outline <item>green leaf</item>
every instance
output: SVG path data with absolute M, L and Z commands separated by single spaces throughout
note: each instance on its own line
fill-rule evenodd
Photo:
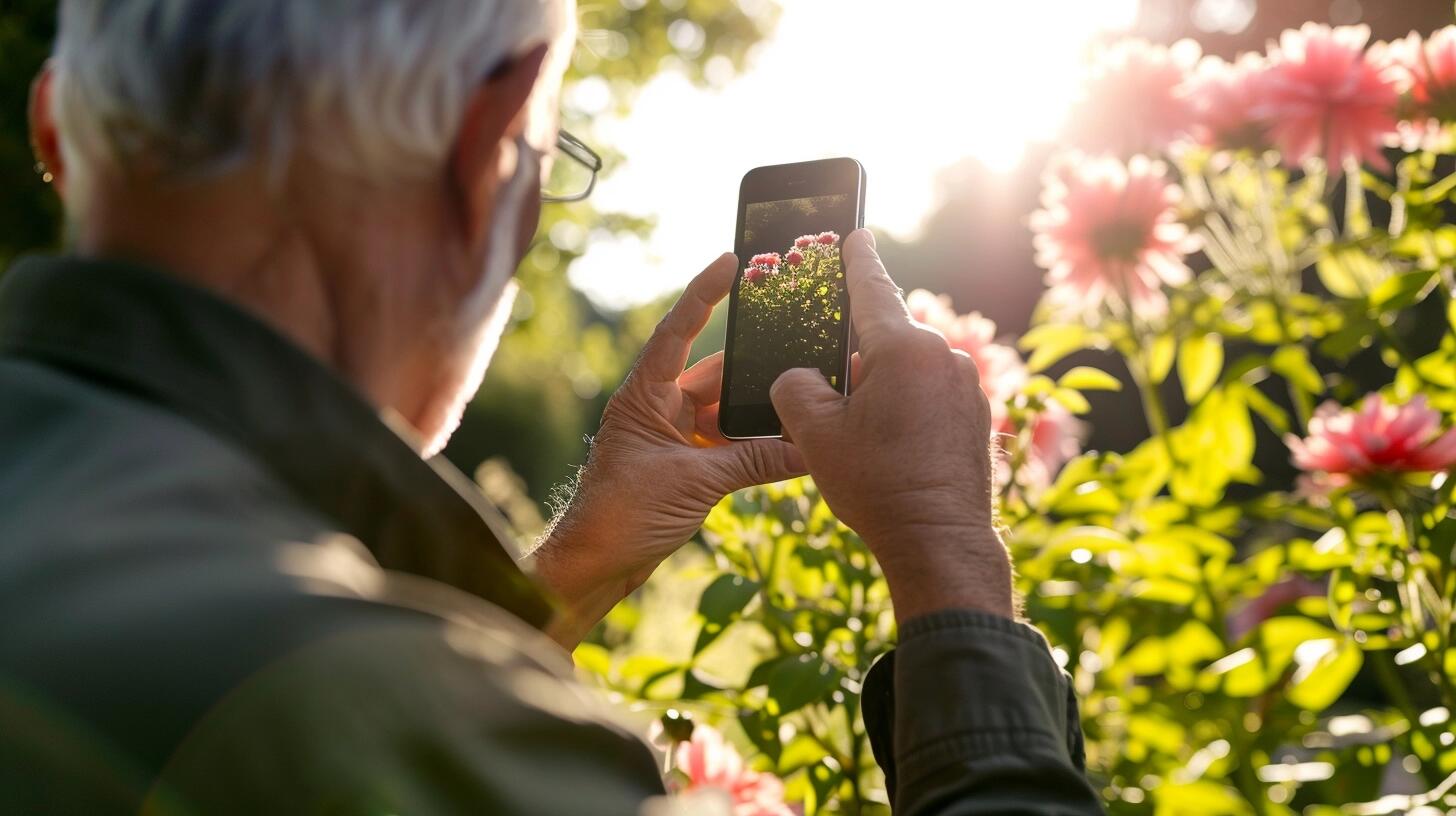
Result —
M 1222 337 L 1216 333 L 1191 336 L 1184 341 L 1177 355 L 1179 375 L 1182 382 L 1185 397 L 1190 405 L 1198 402 L 1217 381 L 1222 369 L 1224 358 Z
M 1271 357 L 1269 363 L 1271 369 L 1307 394 L 1316 396 L 1324 393 L 1325 387 L 1323 378 L 1311 362 L 1307 349 L 1302 346 L 1293 345 L 1280 348 Z
M 700 598 L 698 612 L 708 621 L 725 622 L 738 613 L 757 595 L 761 585 L 738 575 L 726 574 L 720 576 L 709 585 Z
M 1153 794 L 1156 805 L 1153 816 L 1246 816 L 1254 812 L 1245 798 L 1229 787 L 1212 782 L 1201 780 L 1187 783 L 1164 784 L 1154 789 Z
M 1171 371 L 1174 362 L 1176 351 L 1176 339 L 1170 334 L 1163 334 L 1154 339 L 1149 350 L 1149 377 L 1153 384 L 1161 384 Z
M 611 662 L 611 656 L 607 649 L 601 645 L 589 643 L 582 643 L 573 652 L 574 663 L 582 671 L 605 678 L 610 672 Z
M 785 777 L 800 769 L 819 762 L 829 755 L 820 742 L 806 734 L 800 734 L 792 739 L 784 748 L 778 762 L 777 773 L 780 777 Z
M 1373 258 L 1364 250 L 1356 246 L 1338 246 L 1327 249 L 1317 263 L 1317 270 L 1320 280 L 1329 291 L 1338 297 L 1354 299 L 1366 297 L 1390 276 L 1388 268 L 1382 263 Z
M 1296 705 L 1309 711 L 1320 712 L 1332 705 L 1347 688 L 1363 664 L 1363 652 L 1352 640 L 1342 637 L 1305 641 L 1296 648 L 1294 659 L 1298 666 L 1286 694 L 1288 700 Z
M 781 655 L 769 658 L 761 662 L 753 669 L 744 685 L 745 690 L 768 684 L 771 675 L 776 671 L 779 665 L 793 659 L 793 655 Z
M 1122 384 L 1116 377 L 1100 369 L 1084 366 L 1073 367 L 1058 380 L 1058 387 L 1083 391 L 1118 391 L 1122 390 Z
M 1422 270 L 1396 275 L 1379 284 L 1370 295 L 1371 307 L 1382 312 L 1396 311 L 1407 308 L 1418 303 L 1433 290 L 1438 282 L 1437 272 L 1429 270 Z
M 1023 336 L 1019 344 L 1022 349 L 1033 352 L 1027 364 L 1030 371 L 1034 373 L 1044 370 L 1072 353 L 1090 347 L 1095 341 L 1095 336 L 1087 327 L 1076 324 L 1046 324 L 1035 328 Z
M 1091 412 L 1091 405 L 1079 391 L 1068 388 L 1058 388 L 1052 395 L 1052 399 L 1059 403 L 1074 414 L 1085 414 Z
M 740 726 L 750 742 L 763 754 L 776 762 L 780 756 L 782 745 L 779 737 L 778 718 L 759 710 L 742 710 L 738 717 Z
M 805 654 L 778 663 L 767 675 L 766 682 L 770 698 L 777 706 L 779 717 L 801 708 L 810 703 L 824 699 L 837 687 L 840 680 L 840 672 L 817 655 Z
M 698 611 L 703 620 L 703 624 L 694 647 L 695 656 L 703 651 L 722 634 L 728 624 L 732 622 L 758 593 L 761 584 L 738 575 L 724 574 L 715 579 L 704 591 L 700 599 Z
M 1288 412 L 1268 398 L 1261 390 L 1249 386 L 1244 392 L 1244 396 L 1251 410 L 1258 414 L 1272 430 L 1280 434 L 1288 433 L 1291 427 Z

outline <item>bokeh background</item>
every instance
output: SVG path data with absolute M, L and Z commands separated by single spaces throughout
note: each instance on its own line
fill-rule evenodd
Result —
M 539 239 L 519 272 L 524 285 L 513 327 L 447 456 L 467 472 L 475 472 L 495 499 L 523 531 L 538 527 L 553 488 L 570 480 L 607 399 L 677 290 L 701 267 L 731 245 L 738 180 L 752 166 L 840 155 L 859 158 L 869 171 L 868 221 L 879 231 L 882 254 L 902 286 L 950 293 L 959 311 L 981 310 L 1011 336 L 1026 329 L 1042 289 L 1025 220 L 1036 204 L 1039 168 L 1061 135 L 1097 112 L 1078 108 L 1079 83 L 1088 52 L 1105 38 L 1133 33 L 1164 43 L 1193 37 L 1207 53 L 1231 57 L 1307 20 L 1369 24 L 1378 40 L 1436 28 L 1452 20 L 1451 0 L 1017 0 L 580 0 L 581 34 L 565 99 L 565 124 L 606 156 L 607 171 L 592 201 L 547 208 Z M 35 175 L 24 119 L 29 82 L 48 54 L 55 23 L 56 0 L 0 0 L 0 269 L 20 254 L 56 250 L 62 231 L 57 200 Z M 1104 422 L 1092 428 L 1088 447 L 1121 450 L 1147 436 L 1138 412 L 1097 409 L 1095 416 L 1127 416 L 1127 427 Z M 721 313 L 699 341 L 698 355 L 722 347 Z

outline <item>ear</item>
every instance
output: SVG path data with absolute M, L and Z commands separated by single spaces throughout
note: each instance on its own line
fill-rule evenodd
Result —
M 459 137 L 452 154 L 449 183 L 453 186 L 462 228 L 472 248 L 478 248 L 489 233 L 500 189 L 509 179 L 515 166 L 503 167 L 502 162 L 508 144 L 513 145 L 509 153 L 514 154 L 514 141 L 524 128 L 529 105 L 547 57 L 548 47 L 543 43 L 498 69 L 473 95 L 467 106 Z
M 52 105 L 52 91 L 54 80 L 53 62 L 47 61 L 32 83 L 28 111 L 31 143 L 37 159 L 51 175 L 51 182 L 58 195 L 64 199 L 65 167 Z

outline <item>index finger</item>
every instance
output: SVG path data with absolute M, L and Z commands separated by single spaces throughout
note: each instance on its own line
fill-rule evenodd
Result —
M 860 229 L 851 234 L 844 243 L 843 256 L 852 317 L 861 347 L 866 353 L 873 353 L 874 346 L 883 342 L 888 335 L 911 329 L 915 326 L 899 288 L 890 277 L 877 252 L 873 235 L 868 230 Z
M 737 260 L 730 252 L 721 256 L 695 277 L 688 285 L 683 294 L 655 329 L 639 359 L 637 366 L 642 374 L 655 381 L 674 381 L 683 373 L 693 342 L 708 322 L 715 307 L 729 292 L 737 277 Z

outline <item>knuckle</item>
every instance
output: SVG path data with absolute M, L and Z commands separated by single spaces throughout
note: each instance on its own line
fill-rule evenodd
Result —
M 746 454 L 746 464 L 749 474 L 754 481 L 762 481 L 767 479 L 778 470 L 772 454 L 761 445 L 750 445 Z
M 897 351 L 909 361 L 922 366 L 948 364 L 952 358 L 949 345 L 944 337 L 932 329 L 907 324 L 902 330 L 896 332 L 895 345 Z
M 660 338 L 671 337 L 679 334 L 679 313 L 676 309 L 671 310 L 657 323 L 651 336 L 653 340 Z
M 980 374 L 979 367 L 969 353 L 960 349 L 952 349 L 953 359 L 957 372 L 970 385 L 979 388 L 980 380 Z

